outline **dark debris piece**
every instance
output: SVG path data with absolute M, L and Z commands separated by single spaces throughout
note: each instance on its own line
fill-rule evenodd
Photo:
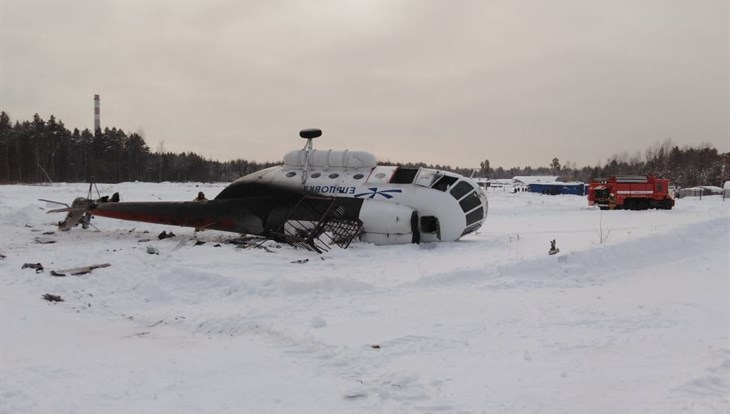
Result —
M 43 299 L 50 302 L 62 302 L 65 300 L 58 295 L 48 294 L 49 293 L 42 295 L 42 299 Z
M 163 239 L 175 237 L 175 235 L 173 232 L 169 232 L 169 233 L 163 230 L 158 236 L 158 239 L 163 240 Z
M 28 268 L 35 269 L 36 273 L 40 273 L 44 271 L 44 269 L 41 263 L 24 263 L 21 268 L 24 269 Z
M 548 253 L 550 254 L 548 255 L 553 255 L 559 252 L 559 248 L 556 247 L 556 240 L 553 240 L 550 242 L 551 246 L 551 247 Z
M 264 250 L 269 253 L 275 253 L 275 252 L 263 244 L 269 241 L 269 239 L 263 237 L 257 236 L 244 236 L 226 241 L 226 243 L 233 244 L 237 247 L 246 249 L 249 248 L 259 248 Z M 277 244 L 274 248 L 280 249 L 281 245 Z
M 310 260 L 308 259 L 300 259 L 302 260 L 298 260 L 290 262 L 290 263 L 295 264 L 301 264 L 306 263 Z

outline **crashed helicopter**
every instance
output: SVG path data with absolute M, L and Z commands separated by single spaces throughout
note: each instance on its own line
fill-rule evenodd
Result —
M 367 152 L 353 151 L 313 150 L 313 140 L 323 133 L 318 129 L 303 129 L 299 135 L 307 141 L 303 149 L 286 153 L 282 164 L 244 176 L 224 188 L 214 199 L 178 202 L 122 202 L 118 195 L 92 200 L 90 196 L 75 199 L 71 206 L 48 212 L 68 212 L 66 219 L 59 223 L 59 230 L 68 230 L 80 223 L 87 227 L 92 215 L 118 219 L 217 230 L 262 236 L 320 252 L 335 244 L 345 248 L 355 239 L 380 245 L 445 241 L 454 241 L 479 229 L 486 219 L 488 207 L 487 195 L 473 180 L 455 173 L 433 169 L 377 165 L 375 156 Z

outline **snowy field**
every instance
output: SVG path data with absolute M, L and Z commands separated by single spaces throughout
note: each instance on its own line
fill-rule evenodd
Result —
M 5 413 L 666 413 L 730 413 L 730 202 L 717 197 L 680 200 L 672 211 L 602 211 L 588 207 L 585 197 L 492 192 L 486 226 L 459 242 L 382 247 L 361 243 L 319 255 L 269 241 L 260 248 L 242 248 L 228 242 L 237 235 L 210 231 L 196 234 L 190 229 L 98 218 L 91 222 L 99 228 L 58 233 L 53 224 L 64 216 L 44 214 L 56 206 L 36 200 L 42 198 L 68 202 L 88 192 L 85 183 L 44 186 L 0 186 L 0 283 L 0 412 Z M 103 196 L 119 190 L 123 201 L 192 200 L 199 190 L 213 198 L 224 185 L 124 183 L 98 186 Z M 49 271 L 100 263 L 112 264 L 82 276 L 52 277 Z M 46 268 L 41 274 L 21 266 L 39 261 Z M 47 292 L 65 299 L 57 304 L 40 299 Z M 547 256 L 551 239 L 556 239 L 560 254 Z M 175 232 L 175 238 L 157 240 L 162 230 Z M 160 254 L 148 254 L 149 245 Z

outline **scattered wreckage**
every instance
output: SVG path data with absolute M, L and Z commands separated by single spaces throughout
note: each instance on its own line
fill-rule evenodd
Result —
M 73 275 L 74 276 L 87 274 L 92 272 L 94 269 L 110 267 L 112 265 L 109 263 L 103 263 L 101 264 L 97 264 L 66 269 L 60 270 L 51 270 L 50 273 L 52 276 L 61 277 L 69 275 Z M 22 265 L 21 269 L 25 269 L 27 268 L 34 269 L 36 273 L 41 273 L 45 271 L 44 266 L 40 263 L 26 263 Z

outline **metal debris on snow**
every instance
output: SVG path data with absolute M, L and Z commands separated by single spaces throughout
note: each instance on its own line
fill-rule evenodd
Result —
M 31 268 L 36 270 L 36 273 L 40 273 L 44 271 L 44 269 L 41 263 L 26 263 L 22 265 L 21 269 Z
M 50 302 L 62 302 L 65 300 L 58 295 L 55 295 L 46 293 L 46 294 L 43 295 L 42 298 L 43 299 Z

